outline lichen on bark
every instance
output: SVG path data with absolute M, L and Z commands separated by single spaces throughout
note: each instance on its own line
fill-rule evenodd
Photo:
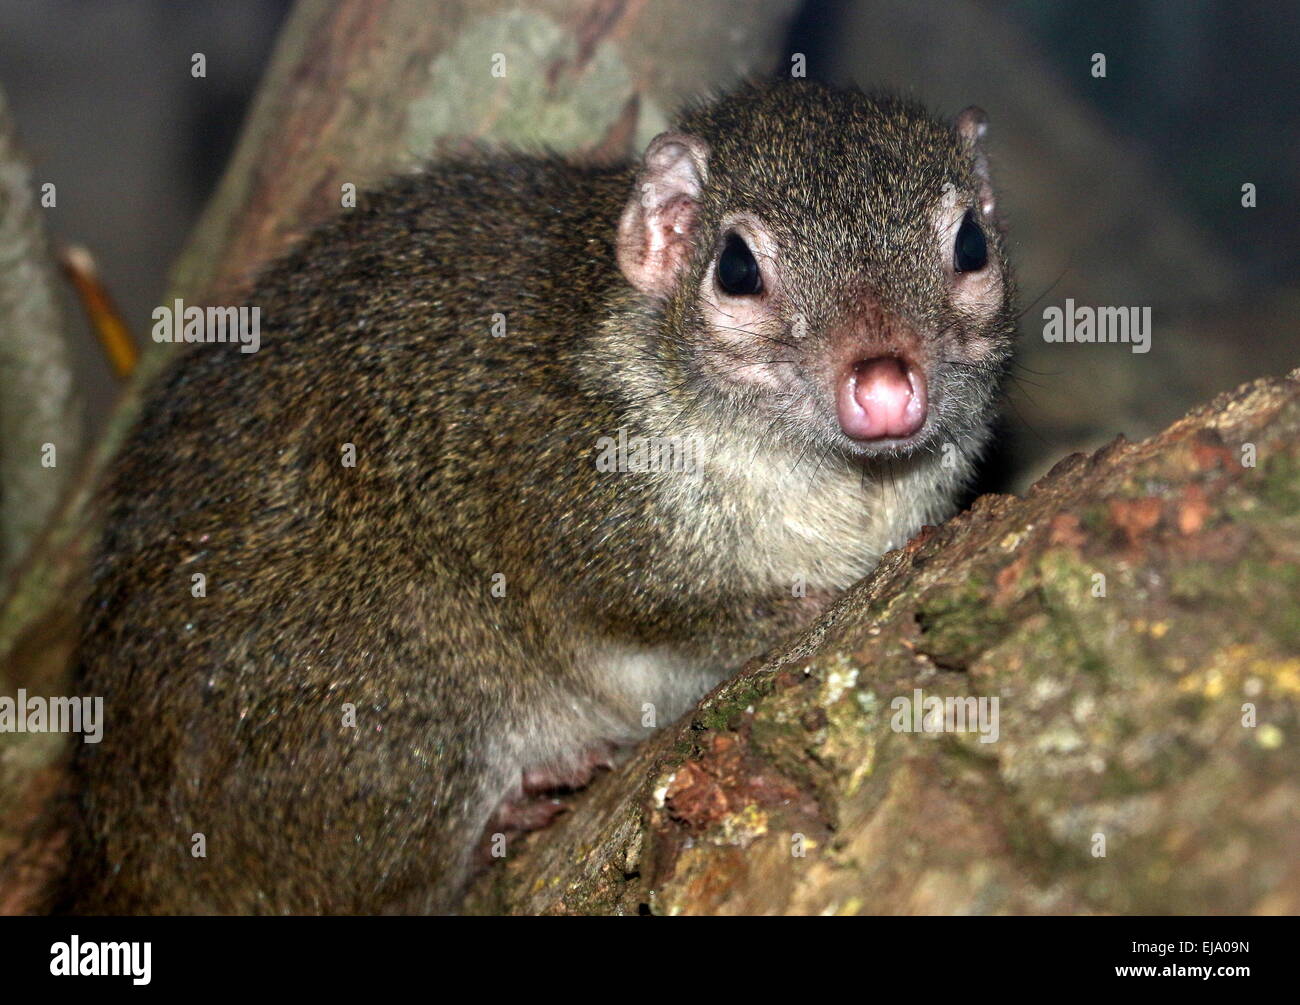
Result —
M 1024 498 L 985 497 L 950 523 L 922 534 L 836 603 L 808 634 L 720 687 L 698 710 L 576 801 L 574 811 L 549 831 L 532 836 L 480 880 L 466 910 L 530 913 L 1296 913 L 1300 896 L 1300 573 L 1300 371 L 1226 394 L 1150 440 L 1066 458 Z M 903 733 L 894 704 L 919 690 L 925 695 L 998 699 L 997 740 L 985 743 L 977 732 Z

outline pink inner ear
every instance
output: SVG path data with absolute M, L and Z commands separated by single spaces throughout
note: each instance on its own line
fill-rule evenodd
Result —
M 651 214 L 651 227 L 657 231 L 656 242 L 662 250 L 666 265 L 673 270 L 679 269 L 685 260 L 697 213 L 697 202 L 685 195 L 679 195 L 664 205 L 660 211 Z
M 631 283 L 642 292 L 657 296 L 666 296 L 671 293 L 689 256 L 692 234 L 698 207 L 696 201 L 685 194 L 677 194 L 660 204 L 645 208 L 636 199 L 628 205 L 620 224 L 617 251 L 620 268 Z
M 629 281 L 642 292 L 657 296 L 668 296 L 677 284 L 682 267 L 689 257 L 708 147 L 695 137 L 674 133 L 664 133 L 654 139 L 646 151 L 636 190 L 625 208 L 618 228 L 617 251 L 619 266 Z

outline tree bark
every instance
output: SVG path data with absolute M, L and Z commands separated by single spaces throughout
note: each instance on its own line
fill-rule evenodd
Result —
M 718 688 L 687 720 L 654 739 L 628 764 L 574 800 L 574 812 L 517 845 L 478 882 L 466 905 L 469 912 L 669 914 L 1046 913 L 1300 913 L 1300 521 L 1300 375 L 1299 371 L 1226 394 L 1145 443 L 1116 442 L 1091 456 L 1068 456 L 1024 497 L 984 496 L 969 511 L 890 554 L 805 634 Z M 906 732 L 917 722 L 895 702 L 915 699 L 922 696 L 999 699 L 996 741 L 972 731 Z

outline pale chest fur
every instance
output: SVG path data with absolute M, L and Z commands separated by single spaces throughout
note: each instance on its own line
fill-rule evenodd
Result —
M 745 593 L 761 596 L 792 596 L 795 585 L 802 585 L 808 598 L 836 593 L 869 573 L 884 552 L 902 545 L 924 524 L 944 518 L 963 473 L 942 464 L 938 457 L 914 459 L 873 479 L 840 464 L 796 457 L 768 444 L 756 451 L 730 440 L 721 440 L 695 453 L 700 462 L 695 470 L 663 472 L 656 475 L 677 549 L 715 554 L 717 549 L 704 547 L 704 535 L 737 541 L 722 559 Z M 683 640 L 682 645 L 636 646 L 592 638 L 580 658 L 588 699 L 551 712 L 572 720 L 554 736 L 534 735 L 528 759 L 565 762 L 597 742 L 630 743 L 677 719 L 738 666 L 700 655 L 708 649 L 708 640 Z
M 895 463 L 878 462 L 869 472 L 847 466 L 841 459 L 796 454 L 770 442 L 756 448 L 734 438 L 717 438 L 700 451 L 701 468 L 692 475 L 664 475 L 660 484 L 676 520 L 681 543 L 689 548 L 691 537 L 708 532 L 738 543 L 726 556 L 740 582 L 757 594 L 803 586 L 808 593 L 842 590 L 869 573 L 883 554 L 906 543 L 924 525 L 947 517 L 957 488 L 965 474 L 965 461 L 944 464 L 941 455 L 915 457 Z M 727 525 L 701 527 L 700 513 L 709 513 Z

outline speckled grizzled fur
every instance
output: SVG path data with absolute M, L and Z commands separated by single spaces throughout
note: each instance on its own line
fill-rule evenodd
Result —
M 922 525 L 947 516 L 983 443 L 1011 340 L 1011 283 L 996 227 L 987 228 L 994 284 L 979 311 L 955 303 L 930 221 L 948 190 L 965 204 L 984 199 L 982 156 L 966 135 L 906 102 L 789 83 L 748 87 L 688 111 L 675 127 L 708 153 L 687 259 L 665 297 L 637 290 L 620 269 L 619 218 L 637 193 L 639 164 L 579 165 L 555 157 L 497 154 L 438 164 L 372 194 L 267 271 L 247 303 L 262 307 L 262 351 L 247 356 L 228 344 L 191 346 L 158 382 L 114 470 L 80 658 L 84 692 L 106 697 L 104 742 L 77 748 L 82 810 L 68 907 L 95 912 L 374 912 L 448 909 L 472 869 L 473 848 L 503 802 L 525 798 L 523 773 L 580 780 L 594 749 L 637 741 L 648 706 L 663 726 L 741 662 L 807 622 L 825 602 Z M 869 341 L 910 326 L 932 386 L 933 422 L 913 445 L 860 452 L 838 437 L 817 376 L 848 336 Z M 761 219 L 781 255 L 763 329 L 720 355 L 700 303 L 729 213 Z M 624 428 L 631 436 L 700 436 L 707 447 L 698 473 L 598 471 L 596 442 Z M 753 362 L 778 390 L 729 382 L 724 371 Z M 191 596 L 192 574 L 206 576 L 206 597 Z M 206 858 L 191 855 L 193 834 L 205 838 Z M 344 444 L 355 444 L 356 467 L 341 463 Z M 343 725 L 345 703 L 356 706 L 356 728 Z

